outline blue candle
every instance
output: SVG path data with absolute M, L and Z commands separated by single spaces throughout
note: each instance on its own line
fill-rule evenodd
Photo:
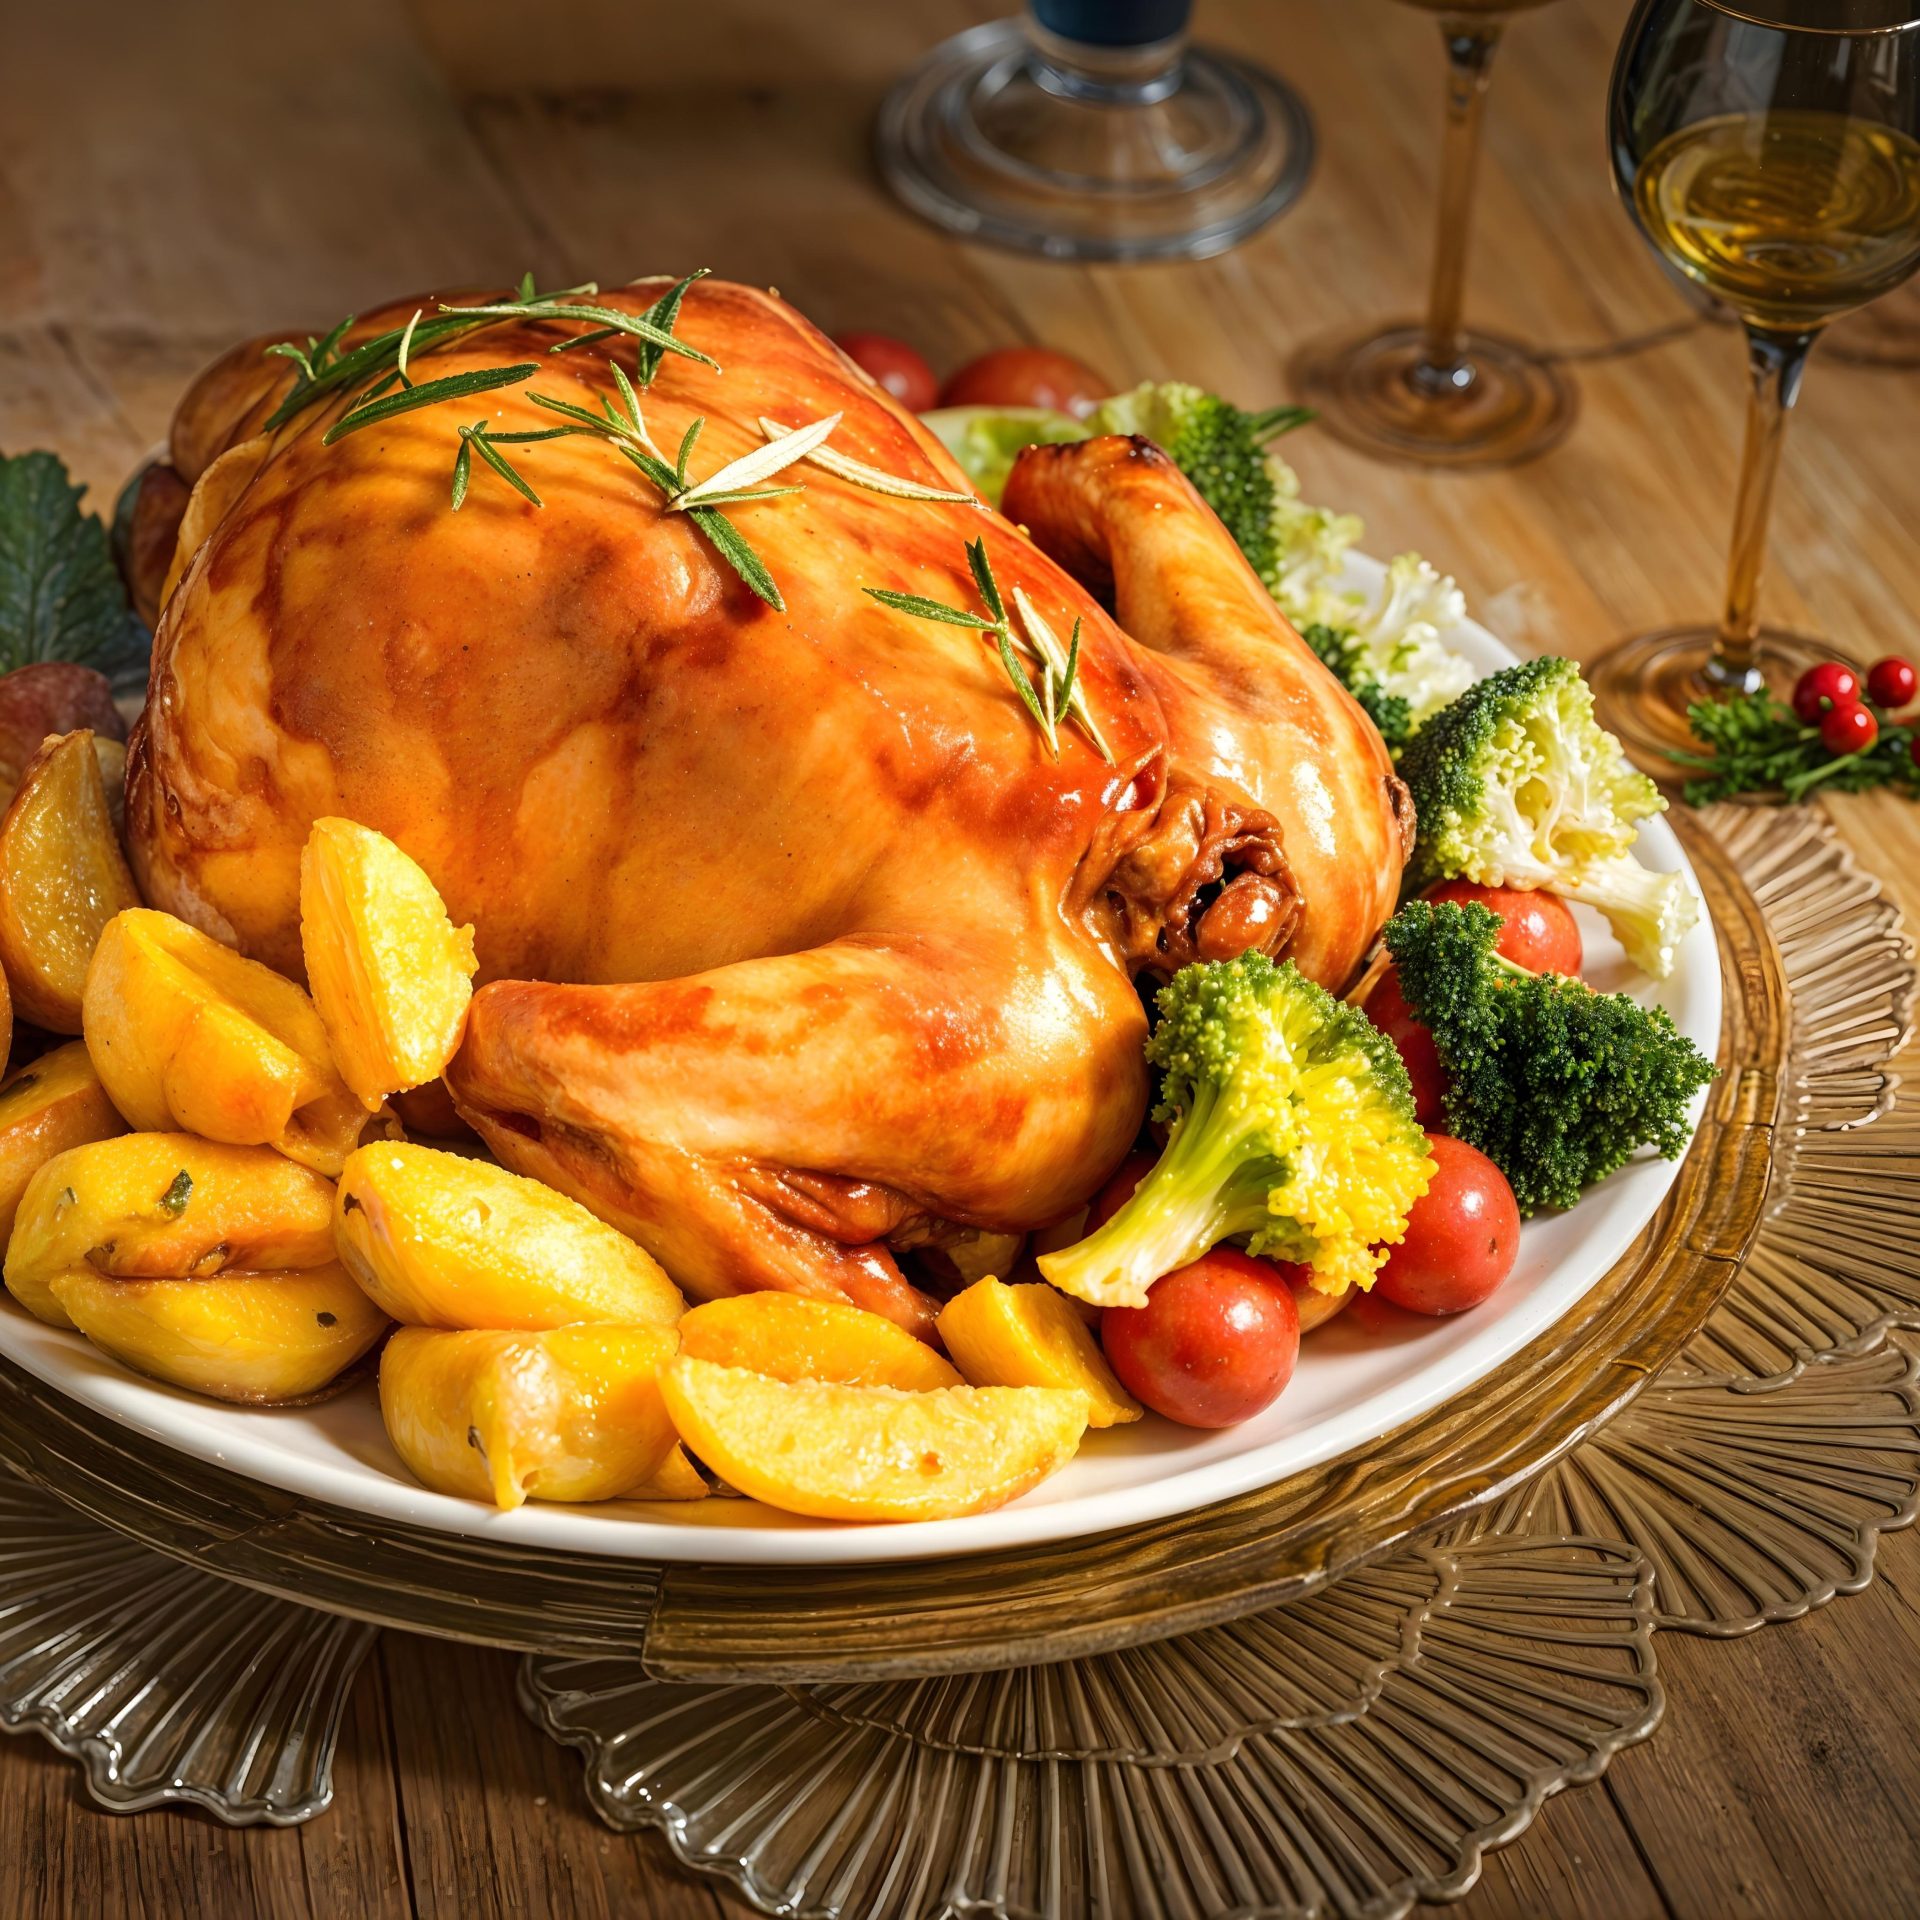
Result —
M 1149 45 L 1185 33 L 1191 15 L 1191 0 L 1031 0 L 1032 11 L 1040 26 L 1060 38 L 1103 47 L 1131 47 Z

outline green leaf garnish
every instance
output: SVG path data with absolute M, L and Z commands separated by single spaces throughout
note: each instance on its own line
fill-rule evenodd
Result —
M 194 1182 L 188 1169 L 181 1168 L 161 1197 L 159 1203 L 161 1210 L 170 1216 L 177 1219 L 184 1213 L 194 1188 Z

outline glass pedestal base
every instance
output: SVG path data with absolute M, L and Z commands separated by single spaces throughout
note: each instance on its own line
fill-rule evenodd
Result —
M 1761 629 L 1756 657 L 1757 676 L 1747 689 L 1714 678 L 1708 671 L 1718 631 L 1709 624 L 1665 629 L 1625 641 L 1595 662 L 1587 672 L 1601 723 L 1620 738 L 1633 761 L 1659 779 L 1684 779 L 1690 770 L 1672 761 L 1675 752 L 1699 753 L 1702 749 L 1687 722 L 1688 705 L 1764 685 L 1784 700 L 1805 668 L 1834 656 L 1833 647 L 1807 636 L 1771 627 Z
M 1565 436 L 1577 413 L 1577 388 L 1556 366 L 1518 343 L 1474 331 L 1462 335 L 1460 358 L 1444 369 L 1430 365 L 1425 328 L 1407 323 L 1377 333 L 1309 344 L 1295 359 L 1291 376 L 1296 398 L 1318 410 L 1322 426 L 1340 440 L 1378 458 L 1429 467 L 1488 468 L 1514 465 L 1543 454 Z
M 1139 79 L 1096 88 L 1048 61 L 1022 21 L 1011 19 L 981 25 L 946 40 L 892 88 L 880 110 L 875 129 L 875 157 L 888 186 L 908 207 L 949 231 L 1062 260 L 1143 260 L 1207 257 L 1225 251 L 1270 221 L 1297 197 L 1311 169 L 1314 145 L 1311 119 L 1299 97 L 1273 74 L 1217 49 L 1190 47 L 1155 72 L 1148 58 Z

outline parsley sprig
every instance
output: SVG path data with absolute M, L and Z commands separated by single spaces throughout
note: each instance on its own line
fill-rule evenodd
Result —
M 1916 728 L 1879 715 L 1880 731 L 1872 748 L 1836 757 L 1822 743 L 1819 727 L 1804 725 L 1792 709 L 1763 691 L 1689 706 L 1689 725 L 1707 752 L 1672 754 L 1674 761 L 1698 772 L 1683 790 L 1689 803 L 1698 806 L 1736 797 L 1776 797 L 1798 803 L 1821 789 L 1849 793 L 1888 785 L 1920 798 L 1920 772 L 1911 755 Z
M 923 620 L 973 629 L 993 636 L 1001 664 L 1014 691 L 1039 728 L 1054 758 L 1059 756 L 1058 722 L 1069 714 L 1078 721 L 1104 760 L 1113 765 L 1114 757 L 1096 723 L 1078 679 L 1081 621 L 1076 617 L 1066 648 L 1023 590 L 1017 584 L 1012 592 L 1021 630 L 1017 634 L 991 565 L 983 539 L 974 539 L 965 549 L 975 588 L 988 617 L 916 594 L 868 587 L 862 590 L 885 606 Z M 1039 666 L 1037 685 L 1019 656 L 1023 653 Z

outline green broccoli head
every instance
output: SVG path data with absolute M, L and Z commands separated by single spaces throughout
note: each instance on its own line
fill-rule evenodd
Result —
M 1659 978 L 1671 973 L 1679 943 L 1698 916 L 1698 904 L 1684 876 L 1649 872 L 1631 857 L 1639 822 L 1666 807 L 1655 784 L 1628 763 L 1618 741 L 1596 722 L 1590 690 L 1571 661 L 1548 656 L 1504 669 L 1475 684 L 1424 723 L 1398 766 L 1414 800 L 1420 830 L 1406 883 L 1410 892 L 1455 875 L 1488 885 L 1548 889 L 1602 911 L 1634 963 Z
M 1363 1017 L 1286 965 L 1250 953 L 1234 960 L 1185 967 L 1158 996 L 1159 1021 L 1148 1044 L 1148 1059 L 1163 1073 L 1157 1118 L 1171 1127 L 1163 1155 L 1124 1207 L 1088 1238 L 1039 1260 L 1044 1277 L 1063 1290 L 1097 1305 L 1141 1306 L 1153 1282 L 1229 1238 L 1243 1238 L 1250 1251 L 1310 1266 L 1315 1286 L 1332 1293 L 1369 1284 L 1434 1172 L 1404 1067 L 1392 1044 Z
M 1574 1204 L 1584 1187 L 1612 1172 L 1644 1146 L 1675 1159 L 1690 1138 L 1689 1104 L 1717 1071 L 1661 1010 L 1645 1008 L 1624 994 L 1602 994 L 1575 980 L 1515 968 L 1494 952 L 1501 918 L 1484 907 L 1414 902 L 1402 908 L 1384 932 L 1408 1005 L 1432 1033 L 1449 1082 L 1445 1100 L 1449 1131 L 1485 1152 L 1505 1173 L 1522 1213 Z

